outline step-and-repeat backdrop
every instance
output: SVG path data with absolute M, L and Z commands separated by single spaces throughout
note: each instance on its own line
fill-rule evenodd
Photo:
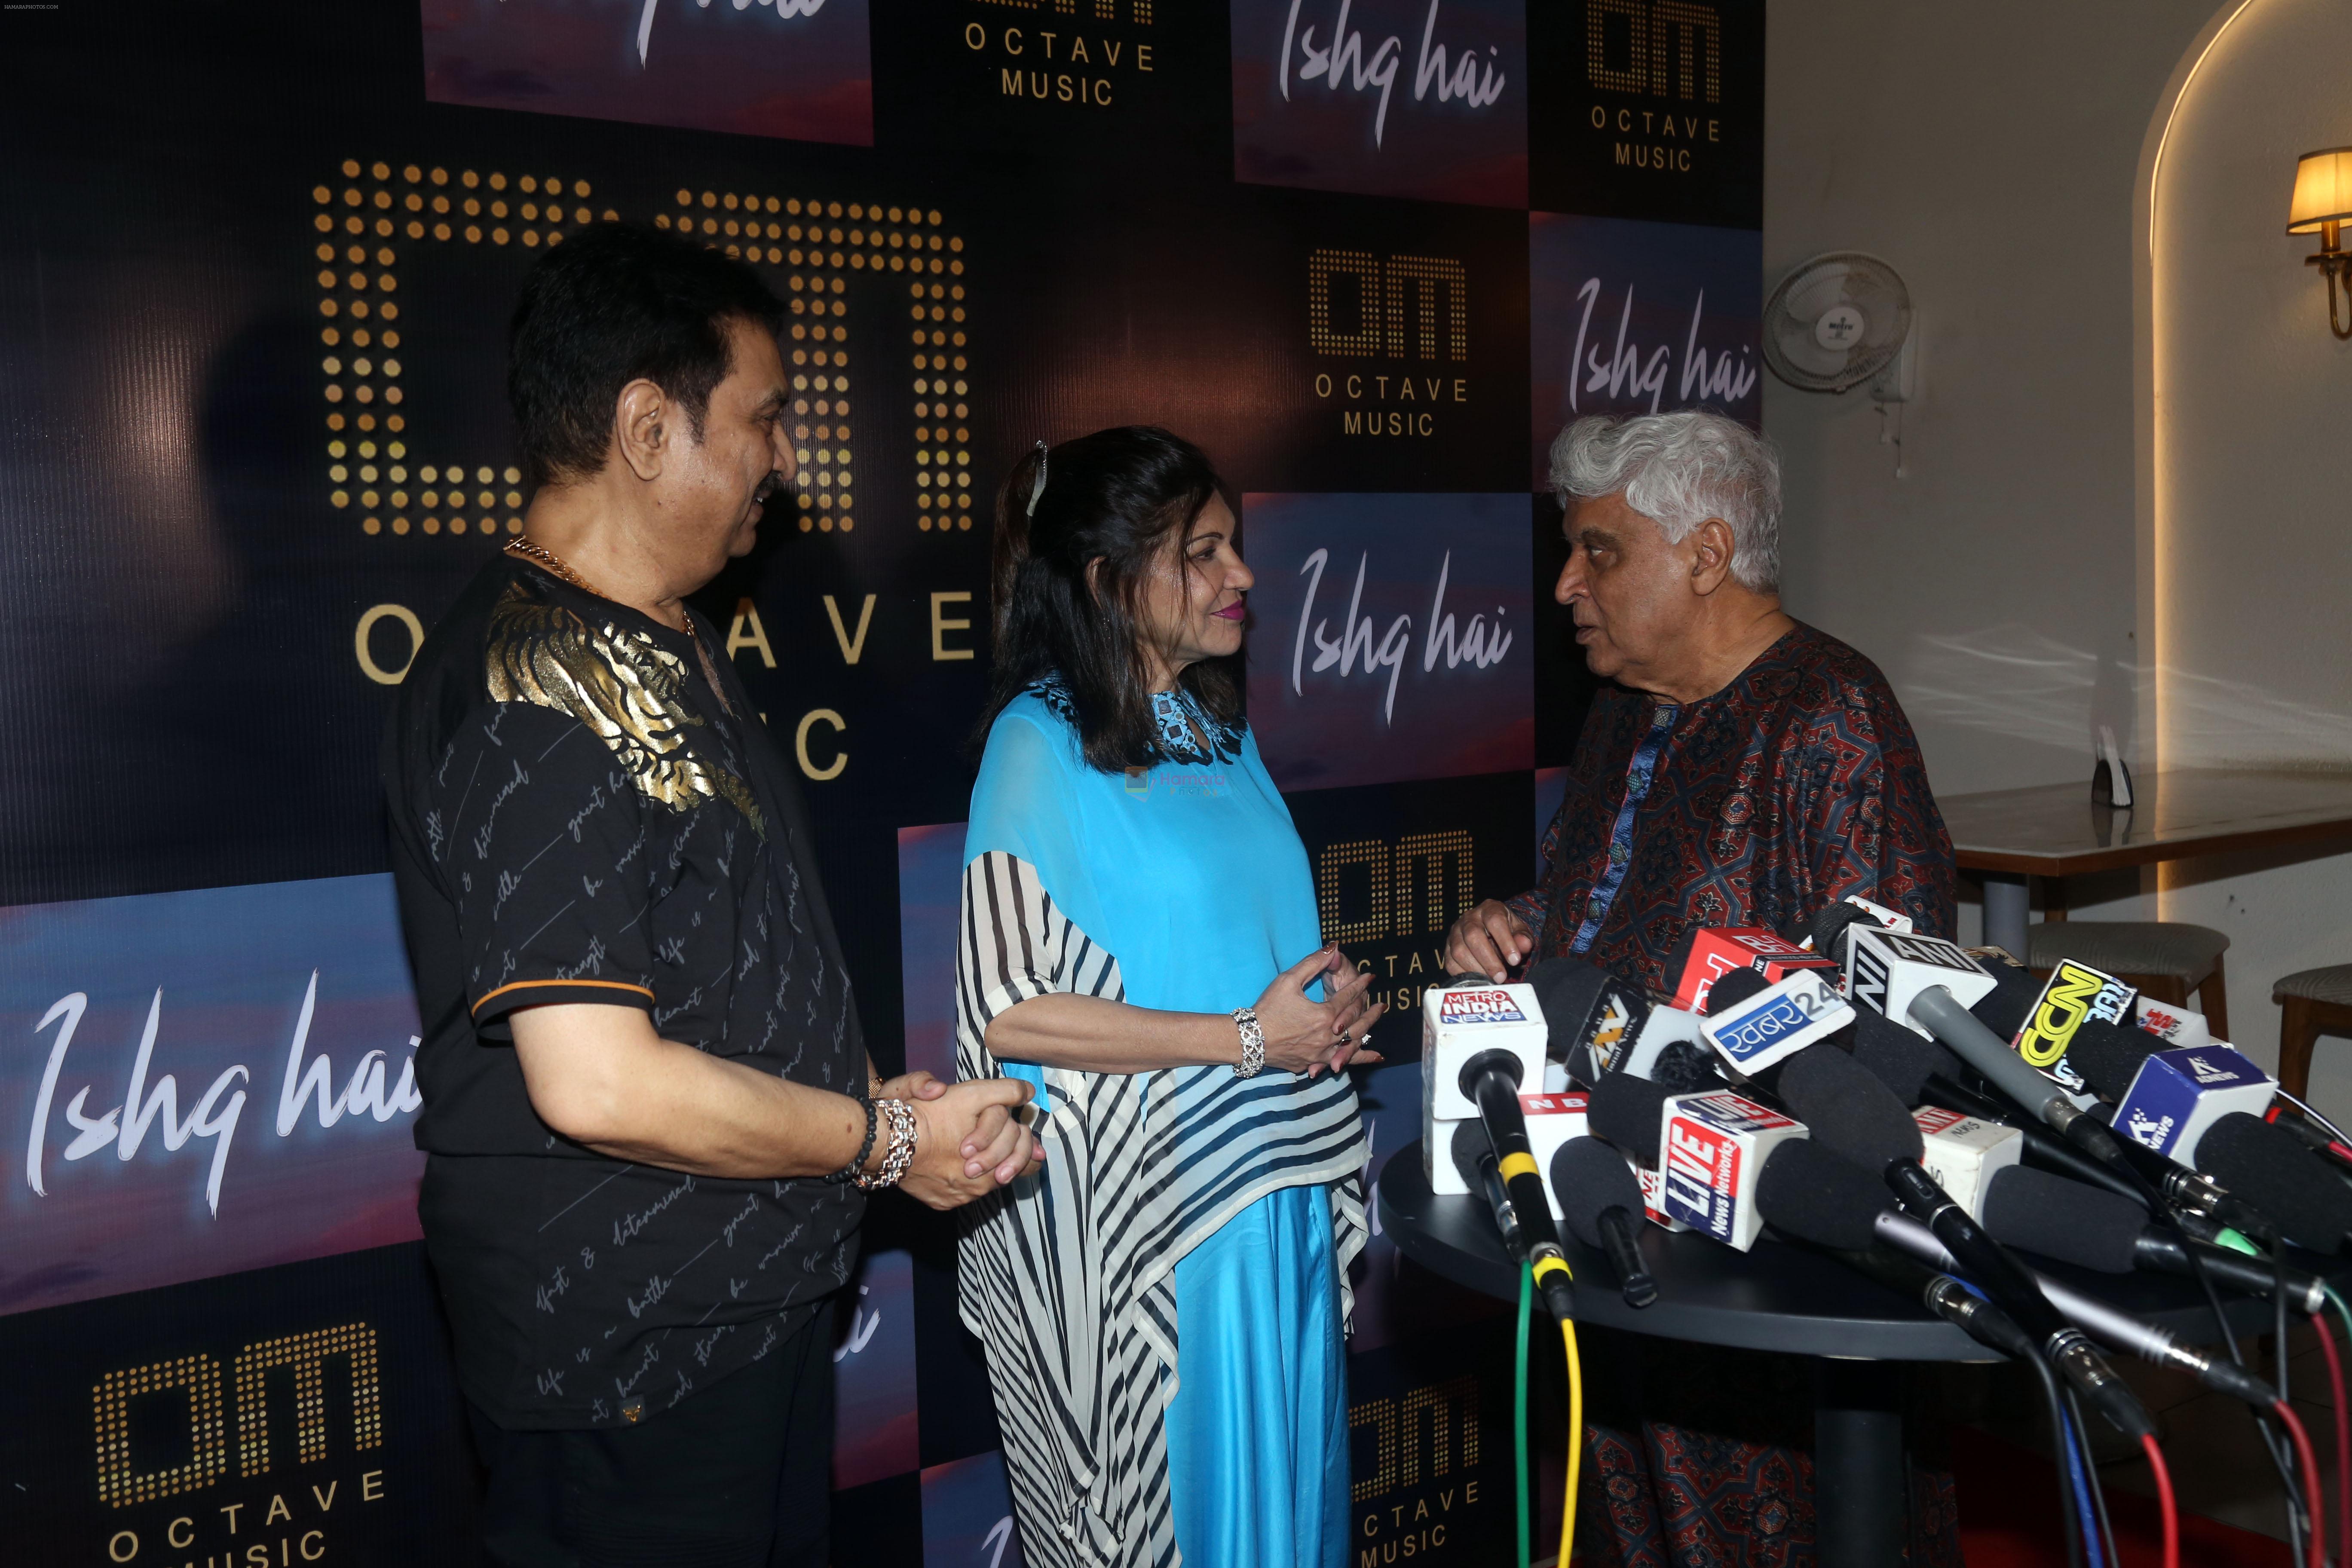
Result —
M 381 722 L 419 639 L 525 508 L 503 397 L 503 328 L 519 278 L 541 249 L 606 218 L 665 224 L 753 262 L 785 302 L 803 490 L 704 604 L 806 784 L 869 1035 L 880 1062 L 951 1071 L 950 979 L 971 728 L 985 688 L 987 518 L 1003 467 L 1034 439 L 1153 421 L 1203 444 L 1230 479 L 1256 576 L 1248 706 L 1315 864 L 1324 931 L 1378 977 L 1391 1065 L 1363 1079 L 1373 1175 L 1417 1131 L 1416 999 L 1461 909 L 1530 884 L 1534 837 L 1589 691 L 1549 589 L 1563 552 L 1542 478 L 1548 439 L 1578 414 L 1706 405 L 1757 419 L 1763 12 L 1756 0 L 257 0 L 125 8 L 70 0 L 0 17 L 0 647 L 6 657 L 0 772 L 0 1553 L 45 1564 L 464 1564 L 477 1486 L 415 1212 L 415 1014 L 388 880 L 374 761 Z M 998 1568 L 1019 1562 L 979 1347 L 956 1323 L 950 1227 L 892 1199 L 837 1317 L 839 1563 Z M 1507 1338 L 1501 1310 L 1418 1272 L 1381 1237 L 1359 1266 L 1351 1411 L 1360 1562 L 1488 1563 L 1509 1534 Z

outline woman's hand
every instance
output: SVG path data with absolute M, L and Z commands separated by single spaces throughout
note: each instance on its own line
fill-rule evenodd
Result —
M 1312 1077 L 1323 1070 L 1339 1071 L 1352 1060 L 1378 1062 L 1379 1055 L 1361 1050 L 1360 1043 L 1385 1011 L 1385 1005 L 1367 1005 L 1370 975 L 1357 971 L 1334 944 L 1313 952 L 1276 978 L 1255 1005 L 1265 1040 L 1265 1065 Z M 1319 978 L 1326 981 L 1327 1000 L 1318 1003 L 1306 996 L 1306 987 Z

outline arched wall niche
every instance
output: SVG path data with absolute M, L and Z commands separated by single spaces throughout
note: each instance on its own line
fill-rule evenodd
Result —
M 2137 190 L 2133 251 L 2142 765 L 2352 770 L 2352 347 L 2327 331 L 2323 284 L 2304 261 L 2315 241 L 2284 233 L 2296 154 L 2352 141 L 2352 99 L 2343 71 L 2352 54 L 2352 8 L 2336 0 L 2229 0 L 2184 54 L 2147 129 Z M 2284 973 L 2352 961 L 2352 922 L 2343 904 L 2352 855 L 2286 851 L 2169 863 L 2156 868 L 2161 916 L 2228 931 L 2231 1032 L 2257 1060 L 2274 1059 L 2278 1016 L 2268 991 Z M 2320 1051 L 2312 1090 L 2331 1114 L 2352 1109 L 2352 1053 L 2337 1043 Z

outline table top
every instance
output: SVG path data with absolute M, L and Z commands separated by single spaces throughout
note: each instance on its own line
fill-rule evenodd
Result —
M 1576 1279 L 1574 1313 L 1579 1322 L 1704 1343 L 1834 1358 L 1908 1361 L 1993 1361 L 2000 1358 L 1926 1309 L 1819 1255 L 1765 1236 L 1745 1255 L 1694 1232 L 1674 1234 L 1644 1223 L 1637 1241 L 1658 1287 L 1658 1300 L 1644 1310 L 1627 1306 L 1606 1258 L 1565 1237 L 1562 1243 Z M 1410 1259 L 1449 1279 L 1506 1300 L 1516 1300 L 1519 1279 L 1482 1197 L 1437 1197 L 1429 1190 L 1418 1141 L 1390 1156 L 1377 1183 L 1381 1224 Z M 2213 1340 L 2210 1312 L 2193 1280 L 2141 1273 L 2108 1276 L 2035 1258 L 2042 1272 L 2200 1344 Z M 2244 1296 L 2227 1299 L 2232 1322 L 2242 1334 L 2259 1332 L 2272 1321 L 2268 1304 Z M 2324 1260 L 2297 1258 L 2298 1266 L 2310 1267 Z
M 2352 772 L 2336 773 L 2185 768 L 2135 778 L 2135 805 L 2127 810 L 2094 805 L 2087 781 L 1940 797 L 1937 801 L 1962 868 L 2063 876 L 2206 854 L 2261 848 L 2352 836 Z

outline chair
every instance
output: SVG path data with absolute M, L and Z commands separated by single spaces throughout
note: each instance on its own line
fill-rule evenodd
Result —
M 2274 984 L 2273 997 L 2282 1007 L 2279 1077 L 2283 1088 L 2299 1099 L 2307 1099 L 2307 1082 L 2315 1040 L 2321 1035 L 2352 1036 L 2352 965 L 2334 965 L 2291 973 Z
M 2221 931 L 2183 922 L 2163 921 L 2044 921 L 2029 926 L 2027 967 L 2044 973 L 2067 958 L 2126 980 L 2154 1000 L 2185 1006 L 2192 991 L 2196 993 L 2209 1028 L 2216 1038 L 2229 1039 L 2222 955 L 2231 942 Z

